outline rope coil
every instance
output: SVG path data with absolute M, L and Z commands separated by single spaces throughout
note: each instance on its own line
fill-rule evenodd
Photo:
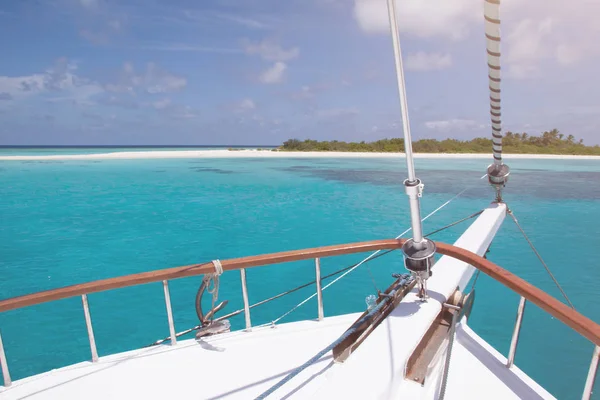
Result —
M 215 310 L 214 309 L 216 303 L 218 299 L 219 285 L 219 281 L 220 277 L 223 273 L 223 269 L 220 260 L 216 259 L 216 260 L 211 261 L 215 268 L 215 272 L 213 273 L 205 274 L 203 277 L 203 283 L 205 283 L 207 292 L 212 295 L 212 304 L 211 309 Z M 214 312 L 211 317 L 211 323 L 213 318 Z M 210 284 L 212 281 L 212 289 Z

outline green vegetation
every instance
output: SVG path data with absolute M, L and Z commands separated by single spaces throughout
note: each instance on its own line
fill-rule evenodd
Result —
M 600 146 L 587 146 L 583 144 L 583 140 L 576 140 L 572 134 L 566 137 L 556 129 L 544 132 L 539 136 L 530 136 L 526 133 L 520 133 L 506 132 L 503 141 L 503 152 L 509 154 L 549 154 L 572 155 L 600 155 Z M 323 141 L 290 139 L 286 141 L 279 147 L 279 151 L 329 151 L 352 152 L 404 152 L 404 140 L 397 138 L 384 139 L 373 142 L 363 142 Z M 452 139 L 439 140 L 433 139 L 422 139 L 413 143 L 413 151 L 417 153 L 492 153 L 492 140 L 487 138 L 476 138 L 471 140 L 463 141 Z

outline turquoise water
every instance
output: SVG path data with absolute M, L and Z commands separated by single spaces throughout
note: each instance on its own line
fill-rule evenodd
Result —
M 405 173 L 404 160 L 376 159 L 336 159 L 323 157 L 318 159 L 109 160 L 105 161 L 0 162 L 0 299 L 81 282 L 204 261 L 331 244 L 393 237 L 403 231 L 409 222 L 406 197 L 401 186 Z M 580 312 L 600 322 L 600 270 L 596 253 L 600 240 L 600 162 L 594 161 L 512 160 L 513 173 L 505 198 Z M 0 314 L 0 327 L 13 380 L 91 358 L 80 299 L 74 298 Z M 533 305 L 528 304 L 516 363 L 560 399 L 580 398 L 593 348 L 592 344 Z M 90 305 L 98 349 L 101 356 L 142 346 L 169 335 L 161 283 L 157 283 L 89 295 Z M 426 184 L 422 207 L 425 215 L 468 185 L 471 189 L 425 223 L 426 233 L 486 207 L 493 194 L 481 178 L 488 160 L 421 160 L 417 160 L 418 175 Z M 477 297 L 470 325 L 503 354 L 507 353 L 519 297 L 484 275 L 477 282 Z M 403 272 L 401 256 L 394 252 L 360 268 L 324 293 L 325 314 L 333 315 L 364 310 L 364 298 L 374 292 L 369 269 L 378 287 L 388 287 L 392 272 Z M 560 294 L 508 218 L 491 248 L 489 258 L 559 298 Z M 248 270 L 250 302 L 255 302 L 313 279 L 314 267 L 311 260 Z M 200 277 L 191 277 L 169 282 L 177 331 L 197 324 L 193 303 Z M 311 293 L 309 288 L 252 310 L 252 324 L 269 323 Z M 241 307 L 239 275 L 228 271 L 221 280 L 220 298 L 230 300 L 227 312 Z M 322 265 L 325 274 L 360 260 L 364 254 L 324 259 Z M 316 303 L 311 301 L 281 322 L 316 317 Z M 464 228 L 464 224 L 438 234 L 435 239 L 452 243 Z M 243 326 L 242 316 L 231 319 L 236 330 Z
M 121 147 L 99 146 L 80 147 L 76 146 L 66 146 L 58 147 L 54 146 L 42 147 L 34 147 L 0 146 L 0 156 L 34 156 L 57 155 L 90 154 L 96 154 L 122 152 L 157 151 L 179 151 L 202 150 L 221 150 L 231 148 L 235 148 L 254 149 L 258 148 L 269 149 L 274 148 L 274 146 L 183 146 L 134 146 Z

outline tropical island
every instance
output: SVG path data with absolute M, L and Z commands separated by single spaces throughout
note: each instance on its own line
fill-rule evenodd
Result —
M 543 154 L 566 155 L 600 155 L 600 145 L 589 146 L 585 145 L 582 139 L 576 140 L 573 135 L 566 136 L 555 129 L 542 133 L 538 136 L 531 136 L 524 132 L 520 133 L 506 132 L 503 141 L 503 152 L 509 154 Z M 404 138 L 392 138 L 368 142 L 323 141 L 290 139 L 286 141 L 278 149 L 279 151 L 322 152 L 404 152 Z M 442 140 L 432 139 L 423 139 L 413 142 L 413 152 L 418 153 L 464 153 L 468 154 L 481 153 L 490 153 L 492 148 L 492 140 L 488 138 L 475 138 L 471 140 L 446 139 Z

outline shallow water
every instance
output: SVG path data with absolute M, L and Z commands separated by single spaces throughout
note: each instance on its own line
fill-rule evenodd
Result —
M 261 148 L 261 146 L 122 146 L 118 147 L 108 146 L 53 146 L 41 147 L 19 146 L 0 146 L 0 156 L 37 156 L 60 155 L 89 154 L 97 154 L 121 152 L 146 152 L 151 151 L 155 152 L 164 151 L 179 151 L 202 150 L 225 150 L 230 148 L 241 149 L 250 149 Z M 270 148 L 274 148 L 274 146 L 262 146 L 263 149 Z
M 87 281 L 204 261 L 331 244 L 394 237 L 409 226 L 408 208 L 402 185 L 406 173 L 403 159 L 336 159 L 324 157 L 313 159 L 213 159 L 50 161 L 0 162 L 0 299 Z M 511 160 L 513 173 L 504 197 L 581 313 L 599 322 L 600 273 L 594 252 L 600 243 L 600 162 L 588 160 Z M 0 314 L 0 327 L 13 380 L 90 358 L 80 299 L 74 298 Z M 580 398 L 593 348 L 592 344 L 533 305 L 528 305 L 516 360 L 516 364 L 559 398 Z M 89 300 L 100 356 L 136 348 L 169 335 L 161 285 L 157 283 L 89 295 Z M 488 161 L 480 159 L 418 159 L 417 172 L 426 185 L 422 205 L 424 216 L 469 185 L 469 190 L 425 223 L 425 233 L 485 208 L 493 194 L 481 177 Z M 507 353 L 519 297 L 484 275 L 477 282 L 477 297 L 470 325 L 503 354 Z M 380 289 L 390 284 L 392 272 L 403 272 L 401 255 L 395 251 L 356 270 L 324 293 L 326 316 L 364 310 L 364 298 L 375 291 L 370 275 Z M 557 297 L 561 296 L 509 218 L 493 243 L 489 258 Z M 249 300 L 255 302 L 314 279 L 311 261 L 248 270 Z M 200 277 L 170 281 L 171 296 L 177 331 L 197 324 L 193 303 Z M 307 288 L 252 311 L 253 325 L 274 320 L 312 292 Z M 227 313 L 242 306 L 238 273 L 226 273 L 221 280 L 220 298 L 230 300 Z M 353 255 L 322 260 L 323 275 L 360 260 L 364 255 Z M 316 317 L 316 301 L 310 301 L 281 322 Z M 438 234 L 435 239 L 452 243 L 467 225 L 460 225 Z M 243 316 L 231 319 L 234 329 L 243 327 Z

